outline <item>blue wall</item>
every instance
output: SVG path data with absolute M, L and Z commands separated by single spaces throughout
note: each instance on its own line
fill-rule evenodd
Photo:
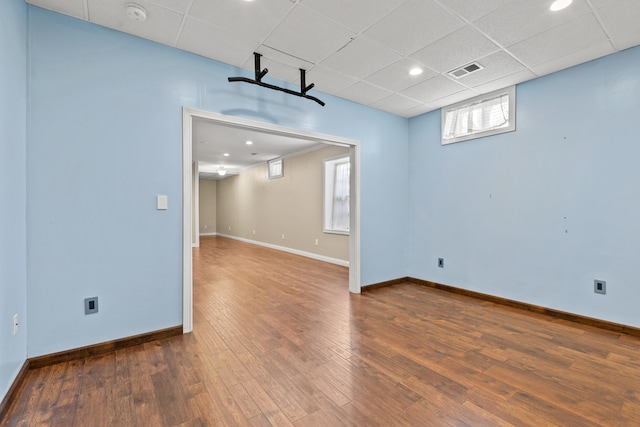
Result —
M 22 0 L 5 0 L 0 3 L 0 402 L 4 397 L 7 391 L 27 357 L 26 318 L 26 295 L 27 291 L 26 266 L 26 150 L 27 46 L 27 8 Z M 14 336 L 12 332 L 13 314 L 18 314 L 20 323 L 18 333 Z
M 5 391 L 26 356 L 32 357 L 178 325 L 182 323 L 181 204 L 181 107 L 186 106 L 360 140 L 362 144 L 361 173 L 362 285 L 370 284 L 407 275 L 638 327 L 640 319 L 634 304 L 640 298 L 640 287 L 634 283 L 640 272 L 634 254 L 640 243 L 640 204 L 637 161 L 640 150 L 634 130 L 634 113 L 640 110 L 639 47 L 517 86 L 517 132 L 446 146 L 440 146 L 440 111 L 407 120 L 323 94 L 327 107 L 255 86 L 227 83 L 226 77 L 250 73 L 227 65 L 30 6 L 28 24 L 21 0 L 2 3 L 1 91 L 12 94 L 0 101 L 2 126 L 0 250 L 0 320 L 8 325 L 14 312 L 25 318 L 27 301 L 29 309 L 28 355 L 23 327 L 15 338 L 0 327 L 0 391 Z M 100 314 L 84 316 L 82 300 L 94 295 L 100 296 Z M 170 210 L 155 210 L 155 194 L 168 194 Z M 608 281 L 607 296 L 593 294 L 594 278 Z M 24 90 L 28 79 L 28 143 L 25 148 L 26 120 Z M 25 25 L 29 40 L 29 72 L 26 76 Z M 445 257 L 445 269 L 436 268 L 437 257 Z
M 634 48 L 517 86 L 517 128 L 515 132 L 444 146 L 440 145 L 440 110 L 409 120 L 409 173 L 411 245 L 409 275 L 454 286 L 638 327 L 640 323 L 640 293 L 638 252 L 640 240 L 640 148 L 637 125 L 640 108 L 640 48 Z M 593 279 L 607 280 L 607 296 L 593 293 Z M 445 269 L 437 268 L 437 257 L 445 257 Z
M 328 104 L 324 108 L 310 101 L 251 85 L 227 82 L 227 77 L 249 73 L 234 67 L 34 7 L 29 7 L 30 67 L 29 81 L 28 194 L 28 255 L 29 357 L 55 352 L 182 324 L 181 191 L 181 107 L 186 106 L 355 139 L 361 141 L 361 209 L 362 281 L 364 285 L 405 276 L 406 269 L 408 189 L 406 172 L 408 157 L 408 120 L 326 95 L 318 96 Z M 84 297 L 99 296 L 100 313 L 85 317 L 83 310 Z M 155 210 L 155 195 L 168 194 L 170 210 Z M 389 168 L 402 172 L 390 175 L 381 173 Z

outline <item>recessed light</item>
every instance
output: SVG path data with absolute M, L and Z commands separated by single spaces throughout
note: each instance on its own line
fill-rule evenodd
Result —
M 409 72 L 410 75 L 415 76 L 419 75 L 423 73 L 423 69 L 418 67 L 414 67 L 416 68 L 412 68 Z
M 254 143 L 252 141 L 248 140 L 246 141 L 246 145 L 251 145 Z
M 552 11 L 558 11 L 563 9 L 569 6 L 572 2 L 572 0 L 556 0 L 551 4 L 550 9 Z
M 228 157 L 231 155 L 228 153 L 224 153 L 223 156 Z

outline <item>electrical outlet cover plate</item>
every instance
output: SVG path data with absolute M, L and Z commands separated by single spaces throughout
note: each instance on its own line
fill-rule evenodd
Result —
M 84 303 L 85 311 L 85 315 L 89 314 L 93 314 L 98 312 L 98 297 L 92 297 L 90 298 L 85 298 Z
M 594 292 L 600 294 L 606 294 L 606 281 L 596 279 L 595 281 L 594 279 Z

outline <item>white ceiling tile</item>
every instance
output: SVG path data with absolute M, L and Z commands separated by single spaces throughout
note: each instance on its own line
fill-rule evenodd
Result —
M 427 103 L 431 103 L 431 101 L 465 90 L 466 88 L 442 75 L 439 75 L 435 77 L 418 84 L 401 92 L 402 95 Z
M 579 52 L 590 47 L 604 43 L 608 43 L 608 38 L 595 18 L 592 14 L 588 14 L 511 46 L 508 50 L 517 58 L 528 66 L 532 67 L 555 60 L 575 52 Z
M 437 40 L 463 26 L 464 22 L 432 0 L 407 0 L 404 4 L 383 18 L 363 33 L 403 55 L 409 54 Z
M 412 117 L 432 111 L 436 109 L 437 108 L 429 104 L 423 104 L 419 106 L 405 111 L 401 114 L 399 115 L 406 117 Z
M 440 0 L 444 5 L 448 7 L 468 21 L 473 21 L 513 0 L 484 0 L 480 1 L 458 0 Z
M 366 78 L 365 80 L 381 87 L 391 90 L 395 92 L 403 90 L 420 82 L 434 77 L 436 73 L 414 60 L 408 59 L 402 59 Z M 423 70 L 422 74 L 415 76 L 410 75 L 409 71 L 417 66 Z
M 390 96 L 393 92 L 377 87 L 363 81 L 359 81 L 345 90 L 340 92 L 337 96 L 359 103 L 364 105 L 368 105 L 386 97 Z
M 440 98 L 429 103 L 434 107 L 439 108 L 448 106 L 476 97 L 479 93 L 472 90 L 464 90 L 454 94 Z
M 351 0 L 347 1 L 341 0 L 302 0 L 301 4 L 310 8 L 339 23 L 357 32 L 363 31 L 398 6 L 405 0 Z
M 52 10 L 62 14 L 82 19 L 86 19 L 84 5 L 84 0 L 27 0 L 26 2 L 33 5 Z
M 355 37 L 355 33 L 304 7 L 298 5 L 271 34 L 265 41 L 265 45 L 305 60 L 315 64 L 339 49 Z
M 234 66 L 242 67 L 249 56 L 253 60 L 253 52 L 257 47 L 259 43 L 241 39 L 218 28 L 192 18 L 188 17 L 185 22 L 177 44 L 178 48 L 207 57 L 212 57 Z
M 319 65 L 314 67 L 307 73 L 306 78 L 307 84 L 314 83 L 315 85 L 314 89 L 325 93 L 336 94 L 342 91 L 356 83 L 358 79 L 339 72 L 329 68 Z
M 612 37 L 616 48 L 620 50 L 635 46 L 640 44 L 640 1 L 636 0 L 618 0 L 620 1 L 610 2 L 603 7 L 597 10 L 597 12 L 607 30 Z
M 403 112 L 423 105 L 423 103 L 419 101 L 402 96 L 403 95 L 394 94 L 368 105 L 374 108 L 389 112 L 395 114 L 400 114 Z
M 464 76 L 457 80 L 461 84 L 472 87 L 486 83 L 515 73 L 526 68 L 511 56 L 504 51 L 499 51 L 480 59 L 477 62 L 484 67 L 482 70 Z
M 439 72 L 446 72 L 469 63 L 477 59 L 488 55 L 500 49 L 497 45 L 483 35 L 472 26 L 468 25 L 419 50 L 410 56 Z
M 362 35 L 354 40 L 343 48 L 330 56 L 322 62 L 322 65 L 342 72 L 357 78 L 364 78 L 381 69 L 401 59 L 401 56 Z
M 608 41 L 590 46 L 581 51 L 573 52 L 569 54 L 539 65 L 532 67 L 532 70 L 539 76 L 551 73 L 583 63 L 587 62 L 592 60 L 616 52 Z
M 290 66 L 297 70 L 301 69 L 308 70 L 314 66 L 314 64 L 299 58 L 277 50 L 265 45 L 261 45 L 256 51 L 262 55 L 262 62 L 266 59 L 275 61 L 281 64 Z
M 160 6 L 183 14 L 187 13 L 190 3 L 191 5 L 191 0 L 149 0 L 149 2 Z
M 640 34 L 634 33 L 627 33 L 627 34 L 616 36 L 614 41 L 616 49 L 620 51 L 640 45 Z
M 592 5 L 597 9 L 598 9 L 612 3 L 619 2 L 619 0 L 591 0 Z
M 562 24 L 590 12 L 589 8 L 583 0 L 574 0 L 570 7 L 557 12 L 549 11 L 549 5 L 553 2 L 550 0 L 513 0 L 513 1 L 481 18 L 475 22 L 476 26 L 495 41 L 505 47 L 509 46 Z
M 479 85 L 473 87 L 473 90 L 481 94 L 488 93 L 493 91 L 498 90 L 529 80 L 533 79 L 537 77 L 534 73 L 527 69 L 524 69 L 520 71 L 505 77 L 499 78 L 490 82 Z
M 144 8 L 147 13 L 147 19 L 142 22 L 133 20 L 127 17 L 126 11 L 126 7 L 129 2 L 128 0 L 113 0 L 109 2 L 105 2 L 102 0 L 88 0 L 89 17 L 91 22 L 107 27 L 122 31 L 165 44 L 174 46 L 182 20 L 183 15 L 169 10 L 147 1 L 140 0 L 136 3 Z
M 244 38 L 251 40 L 263 41 L 271 32 L 276 25 L 282 21 L 294 5 L 288 0 L 255 1 L 251 2 L 234 0 L 193 0 L 189 15 L 225 30 L 231 34 L 236 34 Z

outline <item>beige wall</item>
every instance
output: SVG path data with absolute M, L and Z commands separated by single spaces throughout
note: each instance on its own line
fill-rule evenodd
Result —
M 284 178 L 269 180 L 267 174 L 267 165 L 261 165 L 244 171 L 239 175 L 226 178 L 217 182 L 217 232 L 256 241 L 285 247 L 345 261 L 349 260 L 349 236 L 330 234 L 323 233 L 323 177 L 324 159 L 349 153 L 348 147 L 329 146 L 321 149 L 295 157 L 284 159 Z M 316 238 L 320 244 L 315 245 Z
M 217 188 L 216 181 L 208 180 L 199 180 L 199 230 L 200 234 L 209 234 L 216 233 L 216 206 Z

